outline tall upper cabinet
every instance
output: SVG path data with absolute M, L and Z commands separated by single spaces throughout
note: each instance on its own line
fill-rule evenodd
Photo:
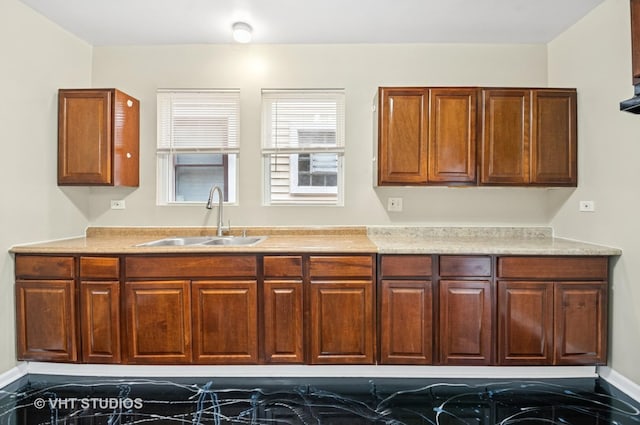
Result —
M 577 186 L 577 140 L 576 91 L 572 89 L 483 89 L 481 99 L 482 107 L 480 146 L 480 184 L 488 185 Z
M 476 132 L 475 128 L 477 96 L 477 90 L 472 88 L 383 88 L 379 88 L 378 151 L 378 170 L 377 185 L 474 184 L 476 177 Z
M 79 185 L 126 186 L 137 187 L 139 183 L 139 101 L 123 92 L 116 89 L 60 89 L 58 96 L 58 185 Z
M 440 87 L 383 87 L 378 90 L 376 185 L 402 185 L 419 186 L 430 185 L 577 186 L 577 98 L 575 89 Z

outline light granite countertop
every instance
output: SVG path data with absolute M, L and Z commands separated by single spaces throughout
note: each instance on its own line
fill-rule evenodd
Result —
M 253 246 L 205 246 L 201 245 L 181 246 L 141 247 L 136 245 L 158 239 L 180 236 L 210 236 L 214 234 L 213 228 L 186 227 L 92 227 L 87 229 L 86 236 L 40 243 L 18 245 L 11 248 L 12 253 L 51 254 L 146 254 L 245 252 L 243 253 L 285 253 L 290 252 L 315 253 L 450 254 L 542 255 L 569 255 L 610 256 L 621 255 L 622 251 L 616 248 L 553 237 L 552 228 L 542 227 L 456 227 L 355 226 L 351 227 L 246 227 L 247 235 L 268 236 L 265 240 Z M 233 233 L 237 235 L 242 230 L 236 229 Z
M 368 227 L 368 238 L 378 247 L 378 253 L 385 254 L 406 254 L 413 253 L 444 254 L 531 255 L 563 255 L 612 256 L 621 255 L 622 251 L 616 248 L 554 237 L 551 228 L 539 227 L 406 227 L 399 228 L 382 227 Z

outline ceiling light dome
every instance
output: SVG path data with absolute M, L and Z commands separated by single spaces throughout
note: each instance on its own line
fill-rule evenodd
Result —
M 252 33 L 252 27 L 248 24 L 244 22 L 237 22 L 232 25 L 233 33 L 233 37 L 236 42 L 243 43 L 247 43 L 251 41 Z

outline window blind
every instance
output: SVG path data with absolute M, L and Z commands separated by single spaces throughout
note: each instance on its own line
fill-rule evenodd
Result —
M 159 90 L 157 94 L 158 124 L 158 151 L 220 152 L 233 153 L 239 153 L 239 115 L 240 95 L 239 90 L 205 90 L 201 91 L 179 90 Z
M 340 90 L 262 90 L 263 130 L 262 144 L 263 154 L 314 152 L 343 152 L 345 141 L 345 100 L 344 91 Z

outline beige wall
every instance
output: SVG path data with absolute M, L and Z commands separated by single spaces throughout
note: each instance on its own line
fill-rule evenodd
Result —
M 82 234 L 88 222 L 88 190 L 67 194 L 56 186 L 57 128 L 57 88 L 64 86 L 82 86 L 90 84 L 91 46 L 62 30 L 16 0 L 0 0 L 0 51 L 2 55 L 0 70 L 0 81 L 3 91 L 3 100 L 0 104 L 0 119 L 2 154 L 0 158 L 0 176 L 2 199 L 0 206 L 0 249 L 3 253 L 0 258 L 0 373 L 15 366 L 14 305 L 13 260 L 7 250 L 14 244 Z
M 547 53 L 544 45 L 190 45 L 186 46 L 128 47 L 94 47 L 93 82 L 94 86 L 116 86 L 141 100 L 141 186 L 137 189 L 91 190 L 91 222 L 96 225 L 209 225 L 213 222 L 203 206 L 157 207 L 155 201 L 156 88 L 239 88 L 241 92 L 241 140 L 239 205 L 227 207 L 225 214 L 234 225 L 303 225 L 416 223 L 439 224 L 518 224 L 547 225 L 551 214 L 570 192 L 565 190 L 549 204 L 546 189 L 468 188 L 372 188 L 373 126 L 371 106 L 378 85 L 450 85 L 547 86 Z M 260 88 L 344 88 L 346 92 L 347 145 L 345 166 L 346 182 L 344 207 L 263 207 L 262 200 L 260 145 Z M 404 212 L 388 214 L 385 207 L 388 196 L 404 197 Z M 109 199 L 126 198 L 127 210 L 109 211 Z
M 631 97 L 633 90 L 631 79 L 629 0 L 607 0 L 573 27 L 549 44 L 549 82 L 553 85 L 569 85 L 577 87 L 579 95 L 579 187 L 550 221 L 558 235 L 616 246 L 624 251 L 614 268 L 610 307 L 611 312 L 610 367 L 640 385 L 640 369 L 637 364 L 640 350 L 640 234 L 640 189 L 637 184 L 640 179 L 640 116 L 619 111 L 619 101 Z M 595 200 L 596 213 L 578 213 L 578 200 Z

